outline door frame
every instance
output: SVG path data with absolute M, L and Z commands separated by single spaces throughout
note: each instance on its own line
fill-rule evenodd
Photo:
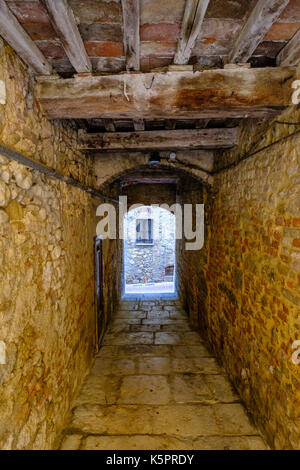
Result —
M 104 267 L 103 246 L 103 242 L 101 238 L 97 237 L 96 236 L 94 244 L 95 268 L 95 281 L 96 287 L 95 292 L 96 302 L 96 341 L 97 349 L 99 349 L 104 334 L 106 321 L 105 322 L 104 307 L 104 292 L 105 282 Z

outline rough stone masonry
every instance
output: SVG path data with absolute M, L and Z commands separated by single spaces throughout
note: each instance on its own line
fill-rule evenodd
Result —
M 6 365 L 0 365 L 0 449 L 51 449 L 55 438 L 63 423 L 78 389 L 90 365 L 95 349 L 94 239 L 96 202 L 86 193 L 31 170 L 5 157 L 0 155 L 0 337 L 6 346 Z M 50 122 L 41 117 L 31 94 L 31 79 L 22 63 L 7 45 L 0 40 L 0 78 L 6 85 L 6 104 L 0 106 L 0 140 L 2 144 L 48 166 L 76 179 L 84 184 L 93 184 L 90 159 L 77 150 L 76 133 L 72 124 L 54 121 Z M 116 264 L 119 256 L 107 246 L 106 255 L 109 260 L 106 267 L 108 275 L 115 279 L 105 292 L 106 305 L 104 315 L 108 319 L 117 302 L 118 282 Z
M 182 249 L 178 262 L 179 285 L 184 306 L 188 310 L 191 323 L 200 328 L 212 350 L 221 360 L 247 408 L 267 438 L 271 446 L 277 449 L 300 449 L 300 368 L 292 360 L 294 341 L 300 340 L 300 133 L 273 146 L 215 176 L 214 187 L 210 194 L 199 187 L 185 188 L 182 200 L 188 202 L 196 201 L 201 193 L 206 207 L 206 235 L 204 249 L 200 252 L 187 252 Z M 253 120 L 240 127 L 240 143 L 237 148 L 217 157 L 218 167 L 222 167 L 236 161 L 242 155 L 270 144 L 288 133 L 295 132 L 299 127 L 276 124 L 273 120 L 258 124 Z M 284 122 L 300 122 L 300 111 L 293 109 L 282 114 L 277 120 Z

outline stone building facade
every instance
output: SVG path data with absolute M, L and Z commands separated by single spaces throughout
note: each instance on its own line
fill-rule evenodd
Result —
M 134 209 L 128 212 L 125 217 L 125 232 L 128 238 L 124 240 L 125 278 L 126 284 L 149 283 L 158 283 L 173 280 L 173 275 L 175 264 L 175 216 L 168 210 L 157 207 L 143 206 L 143 207 Z M 149 232 L 142 235 L 149 235 L 149 241 L 144 238 L 139 241 L 139 233 L 137 229 L 143 230 L 144 225 Z

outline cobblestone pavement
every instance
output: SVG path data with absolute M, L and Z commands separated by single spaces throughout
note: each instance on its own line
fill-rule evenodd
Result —
M 104 338 L 103 345 L 97 355 L 93 366 L 83 385 L 61 439 L 60 449 L 147 450 L 161 450 L 242 449 L 267 449 L 257 430 L 250 422 L 243 407 L 220 366 L 206 349 L 198 333 L 190 329 L 186 315 L 181 309 L 178 301 L 166 300 L 164 301 L 146 301 L 122 302 L 120 309 Z

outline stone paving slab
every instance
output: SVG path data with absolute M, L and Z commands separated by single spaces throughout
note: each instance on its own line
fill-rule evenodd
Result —
M 257 436 L 216 436 L 212 437 L 208 436 L 209 437 L 201 437 L 196 439 L 193 443 L 193 449 L 196 450 L 266 450 L 266 445 L 261 437 Z
M 136 373 L 136 363 L 133 359 L 121 358 L 110 358 L 108 357 L 103 359 L 97 358 L 96 359 L 93 366 L 91 370 L 91 374 L 96 376 L 111 375 L 128 375 Z
M 138 374 L 144 374 L 148 375 L 153 374 L 158 374 L 160 375 L 165 374 L 167 375 L 171 373 L 171 361 L 170 357 L 138 357 Z
M 243 406 L 239 403 L 235 403 L 233 404 L 216 404 L 214 408 L 220 424 L 223 434 L 230 435 L 256 435 L 257 431 L 253 425 L 250 422 L 246 414 Z
M 112 327 L 118 325 L 141 325 L 142 323 L 142 319 L 134 318 L 128 318 L 124 319 L 120 318 L 116 318 L 112 321 L 111 325 Z
M 152 310 L 148 312 L 147 317 L 148 319 L 153 318 L 161 319 L 162 318 L 170 318 L 170 316 L 169 312 L 165 311 L 156 310 Z
M 81 391 L 75 402 L 68 422 L 61 436 L 61 449 L 144 450 L 211 450 L 225 449 L 250 450 L 267 448 L 257 430 L 250 421 L 237 395 L 227 378 L 224 370 L 206 348 L 199 334 L 189 327 L 187 318 L 177 301 L 152 301 L 123 302 L 104 338 L 103 345 L 97 354 L 91 371 L 84 381 Z
M 103 405 L 111 404 L 115 404 L 118 400 L 122 377 L 121 376 L 109 375 L 104 376 L 98 375 L 89 375 L 85 381 L 81 392 L 75 401 L 74 406 L 82 405 L 84 404 L 91 403 Z
M 104 338 L 103 343 L 105 345 L 116 345 L 137 344 L 153 344 L 154 339 L 153 338 L 153 333 L 149 333 L 141 332 L 140 333 L 128 332 L 129 333 L 113 334 L 107 333 Z
M 226 377 L 219 375 L 205 375 L 205 381 L 216 399 L 221 402 L 228 403 L 233 403 L 239 401 L 239 397 Z
M 210 357 L 194 357 L 184 358 L 185 357 L 176 358 L 176 357 L 171 359 L 172 365 L 172 369 L 173 373 L 178 373 L 201 374 L 220 374 L 221 370 L 217 363 L 215 359 Z
M 155 375 L 137 375 L 133 376 L 128 376 L 123 379 L 120 391 L 120 397 L 117 403 L 130 404 L 151 404 L 160 405 L 169 404 L 171 397 L 171 391 L 170 386 L 168 383 L 167 376 Z
M 199 437 L 194 440 L 171 437 L 171 436 L 138 435 L 126 436 L 115 436 L 91 435 L 86 437 L 81 434 L 71 434 L 65 436 L 61 446 L 61 450 L 72 450 L 76 449 L 87 450 L 171 450 L 265 450 L 266 446 L 262 438 L 258 436 L 211 436 Z
M 96 356 L 101 358 L 108 357 L 123 357 L 128 358 L 134 356 L 138 357 L 143 356 L 153 356 L 157 357 L 166 356 L 170 357 L 172 349 L 170 345 L 151 345 L 141 344 L 135 345 L 129 344 L 131 345 L 110 346 L 112 345 L 103 345 L 101 349 Z
M 155 332 L 160 331 L 161 327 L 160 325 L 152 324 L 154 325 L 149 324 L 151 325 L 131 325 L 130 331 L 137 332 Z
M 152 416 L 153 410 L 151 406 L 121 405 L 109 405 L 105 406 L 93 404 L 84 404 L 73 409 L 73 415 L 70 424 L 70 428 L 90 434 L 121 434 L 125 435 L 136 434 L 152 434 Z
M 215 396 L 205 381 L 202 376 L 198 375 L 190 374 L 175 374 L 171 376 L 171 383 L 172 397 L 175 402 L 183 404 L 186 403 L 194 403 L 211 404 L 216 402 Z
M 204 345 L 200 343 L 201 344 L 191 345 L 177 345 L 173 347 L 172 348 L 172 357 L 184 358 L 197 357 L 195 358 L 202 357 L 212 357 L 205 346 Z
M 123 310 L 128 310 L 132 311 L 133 310 L 137 310 L 139 306 L 137 301 L 121 301 L 120 304 L 120 311 Z
M 107 333 L 108 334 L 110 334 L 117 335 L 117 334 L 125 332 L 126 333 L 132 331 L 131 328 L 133 326 L 142 326 L 140 325 L 132 325 L 125 323 L 115 323 L 117 324 L 113 324 L 108 328 Z
M 142 320 L 142 324 L 150 324 L 163 325 L 167 325 L 174 324 L 174 319 L 168 318 L 148 318 Z M 177 323 L 177 325 L 181 325 L 179 324 L 185 325 L 187 324 L 187 320 L 178 320 Z
M 114 449 L 123 450 L 150 450 L 154 449 L 159 450 L 166 450 L 170 449 L 177 450 L 190 450 L 190 442 L 181 439 L 162 436 L 148 436 L 135 435 L 133 436 L 90 436 L 83 440 L 82 449 L 91 450 L 116 450 Z
M 130 318 L 139 319 L 145 319 L 147 314 L 145 311 L 134 311 L 126 310 L 123 310 L 119 311 L 115 318 L 118 319 L 126 319 Z
M 160 408 L 153 411 L 156 413 L 153 423 L 152 432 L 155 434 L 163 434 L 176 436 L 193 438 L 194 436 L 205 435 L 219 435 L 221 432 L 213 407 L 200 404 L 200 405 L 173 404 L 173 405 L 158 407 Z
M 172 323 L 159 325 L 159 330 L 163 332 L 186 332 L 191 331 L 187 322 L 177 322 L 175 325 L 172 321 Z

